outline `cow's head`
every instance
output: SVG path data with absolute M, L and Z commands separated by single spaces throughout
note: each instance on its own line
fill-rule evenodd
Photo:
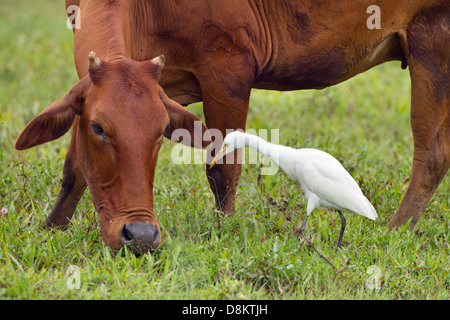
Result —
M 160 227 L 153 211 L 153 182 L 158 153 L 164 136 L 170 137 L 173 130 L 185 127 L 192 135 L 194 128 L 194 122 L 201 120 L 174 101 L 168 98 L 158 83 L 164 63 L 164 57 L 160 56 L 151 60 L 139 62 L 129 59 L 120 59 L 112 61 L 101 61 L 92 51 L 89 57 L 89 76 L 81 80 L 61 99 L 51 104 L 27 125 L 16 141 L 16 149 L 23 150 L 58 138 L 68 131 L 75 121 L 78 129 L 73 131 L 76 151 L 76 158 L 81 172 L 90 190 L 95 207 L 99 214 L 102 236 L 106 244 L 112 248 L 117 249 L 129 244 L 134 250 L 143 251 L 157 247 L 161 244 Z M 202 131 L 206 128 L 202 123 Z

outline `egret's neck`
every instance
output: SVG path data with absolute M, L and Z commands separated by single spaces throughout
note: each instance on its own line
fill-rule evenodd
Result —
M 256 150 L 264 156 L 269 158 L 283 171 L 292 179 L 296 180 L 295 172 L 296 168 L 292 164 L 293 157 L 298 160 L 298 154 L 296 154 L 297 150 L 286 146 L 270 143 L 261 138 L 254 135 L 246 134 L 245 139 L 245 146 Z
M 280 150 L 284 147 L 276 144 L 270 143 L 259 137 L 254 135 L 245 135 L 245 144 L 246 146 L 255 150 L 262 154 L 264 156 L 269 158 L 274 161 L 278 165 L 280 165 Z

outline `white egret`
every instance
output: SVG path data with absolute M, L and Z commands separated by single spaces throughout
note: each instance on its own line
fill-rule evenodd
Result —
M 307 202 L 306 216 L 300 228 L 301 233 L 305 228 L 307 220 L 314 208 L 321 206 L 337 210 L 341 219 L 341 228 L 338 243 L 339 249 L 346 225 L 346 220 L 341 211 L 352 212 L 373 220 L 377 218 L 377 213 L 370 201 L 365 197 L 354 179 L 344 168 L 339 161 L 329 154 L 320 150 L 309 148 L 296 149 L 280 145 L 272 144 L 257 136 L 239 131 L 234 131 L 225 137 L 221 149 L 211 162 L 210 168 L 222 157 L 238 148 L 249 147 L 256 150 L 263 155 L 271 159 L 292 179 L 298 182 L 305 195 Z

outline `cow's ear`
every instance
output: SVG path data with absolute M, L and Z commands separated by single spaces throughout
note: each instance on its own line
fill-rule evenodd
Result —
M 170 119 L 170 121 L 165 130 L 164 135 L 167 138 L 172 140 L 192 147 L 201 148 L 205 148 L 212 142 L 206 126 L 201 119 L 173 100 L 168 97 L 160 86 L 158 86 L 160 97 L 165 106 Z M 178 132 L 178 134 L 173 134 L 178 129 L 184 129 L 184 132 Z M 186 133 L 189 137 L 187 137 L 182 133 Z
M 91 82 L 88 76 L 77 83 L 64 97 L 50 105 L 46 108 L 26 126 L 17 139 L 15 145 L 16 150 L 22 150 L 54 140 L 66 133 L 70 128 L 77 114 L 81 114 L 84 104 L 85 94 Z
M 157 82 L 160 80 L 162 71 L 163 67 L 164 69 L 165 62 L 165 58 L 163 54 L 145 62 L 148 64 L 147 69 L 156 81 Z

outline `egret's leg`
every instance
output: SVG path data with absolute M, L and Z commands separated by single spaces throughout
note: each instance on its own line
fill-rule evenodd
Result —
M 307 199 L 307 203 L 306 214 L 305 218 L 300 228 L 301 229 L 298 229 L 299 232 L 303 232 L 305 230 L 307 221 L 309 217 L 309 216 L 316 206 L 318 206 L 319 199 L 316 195 L 311 193 L 308 197 Z
M 300 231 L 303 232 L 305 230 L 307 222 L 309 215 L 310 214 L 307 214 L 304 219 L 300 228 Z
M 345 229 L 346 225 L 346 220 L 344 216 L 341 211 L 338 211 L 339 214 L 341 219 L 341 228 L 339 237 L 337 245 L 337 249 L 339 249 L 340 248 L 342 244 L 341 243 Z
M 296 235 L 303 234 L 304 229 L 305 230 L 307 222 L 310 212 L 307 212 L 307 213 L 300 227 L 295 230 L 295 233 Z

